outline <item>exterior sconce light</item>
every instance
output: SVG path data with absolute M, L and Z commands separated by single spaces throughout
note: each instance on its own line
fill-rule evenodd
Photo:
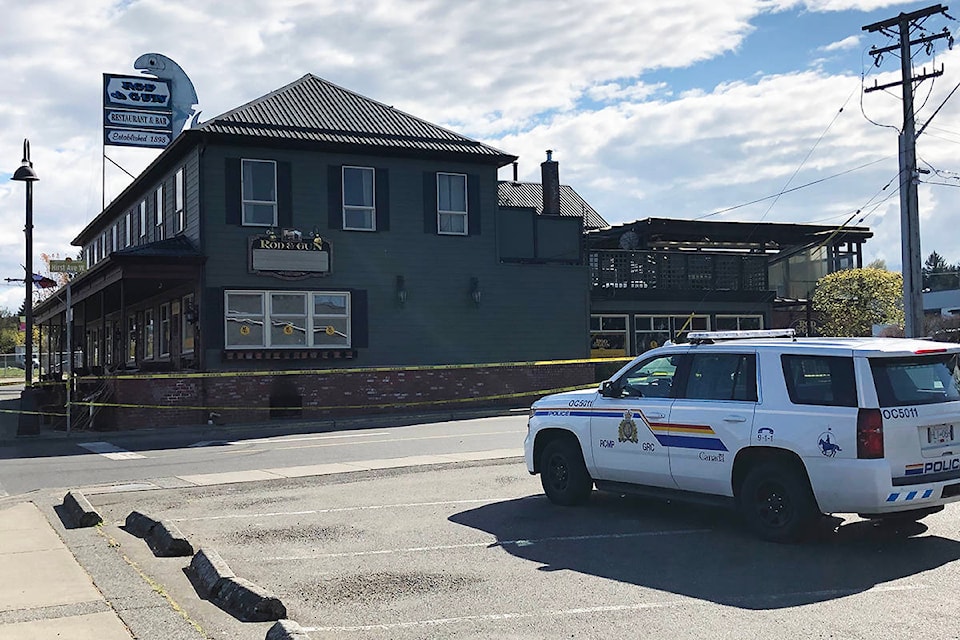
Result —
M 475 304 L 479 305 L 481 300 L 481 292 L 479 283 L 479 279 L 476 277 L 471 277 L 470 284 L 470 296 Z
M 400 305 L 404 305 L 407 299 L 407 291 L 405 285 L 405 280 L 403 275 L 397 275 L 396 278 L 395 289 L 397 301 Z

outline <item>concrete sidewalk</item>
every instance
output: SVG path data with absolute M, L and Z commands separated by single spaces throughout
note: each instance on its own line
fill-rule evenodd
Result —
M 38 508 L 33 503 L 22 503 L 0 511 L 0 565 L 3 569 L 0 581 L 0 637 L 19 640 L 41 640 L 70 638 L 74 640 L 130 640 L 133 636 Z

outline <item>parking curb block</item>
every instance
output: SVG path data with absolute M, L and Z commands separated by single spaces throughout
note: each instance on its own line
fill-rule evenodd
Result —
M 198 593 L 238 619 L 245 622 L 265 622 L 285 619 L 287 614 L 286 608 L 280 600 L 261 587 L 247 580 L 237 577 L 216 551 L 200 549 L 191 561 L 190 567 Z
M 96 511 L 86 497 L 79 491 L 70 491 L 63 497 L 63 506 L 66 512 L 75 525 L 81 528 L 92 527 L 101 524 L 103 520 L 101 515 Z
M 296 622 L 286 619 L 278 620 L 268 631 L 265 640 L 310 640 L 309 636 L 303 630 Z
M 127 517 L 125 523 L 126 530 L 133 535 L 144 539 L 157 557 L 181 557 L 192 556 L 194 551 L 192 546 L 175 524 L 162 520 L 158 521 L 137 511 L 133 511 Z

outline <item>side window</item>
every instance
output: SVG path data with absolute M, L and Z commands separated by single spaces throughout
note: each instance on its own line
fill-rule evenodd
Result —
M 342 170 L 342 209 L 343 215 L 342 228 L 348 230 L 364 230 L 371 231 L 376 230 L 375 201 L 375 173 L 373 168 L 344 166 Z
M 857 406 L 857 399 L 853 360 L 849 357 L 838 356 L 782 355 L 781 359 L 784 376 L 791 403 L 798 404 L 828 406 Z
M 674 380 L 679 362 L 679 356 L 662 356 L 639 363 L 619 380 L 619 384 L 622 397 L 649 397 L 666 398 L 671 396 Z
M 698 353 L 693 355 L 690 369 L 683 397 L 688 399 L 757 401 L 755 354 L 709 353 Z
M 277 183 L 276 162 L 266 160 L 253 160 L 243 159 L 241 165 L 242 201 L 242 224 L 252 226 L 263 226 L 270 227 L 277 226 Z
M 438 234 L 461 235 L 467 235 L 468 231 L 467 186 L 467 176 L 462 174 L 437 173 Z

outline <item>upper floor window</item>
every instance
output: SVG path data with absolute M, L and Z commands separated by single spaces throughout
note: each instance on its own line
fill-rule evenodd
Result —
M 375 213 L 375 173 L 373 168 L 344 166 L 342 170 L 343 216 L 343 229 L 354 230 L 376 230 Z
M 139 205 L 139 236 L 141 240 L 146 237 L 147 233 L 147 225 L 146 202 L 142 200 Z
M 467 188 L 467 176 L 463 174 L 437 173 L 438 230 L 439 234 L 462 235 L 467 235 L 468 231 Z
M 120 223 L 118 222 L 112 227 L 111 244 L 111 251 L 115 251 L 119 249 L 119 231 Z
M 264 226 L 271 227 L 277 225 L 277 195 L 276 162 L 267 160 L 253 160 L 243 159 L 241 163 L 242 203 L 242 224 L 253 226 Z
M 132 212 L 128 211 L 125 217 L 124 243 L 124 247 L 128 247 L 131 243 L 132 223 Z
M 185 193 L 184 168 L 182 167 L 175 173 L 175 207 L 176 229 L 178 233 L 185 229 Z
M 164 240 L 163 191 L 163 186 L 161 185 L 156 189 L 154 196 L 155 223 L 156 229 L 155 240 Z

